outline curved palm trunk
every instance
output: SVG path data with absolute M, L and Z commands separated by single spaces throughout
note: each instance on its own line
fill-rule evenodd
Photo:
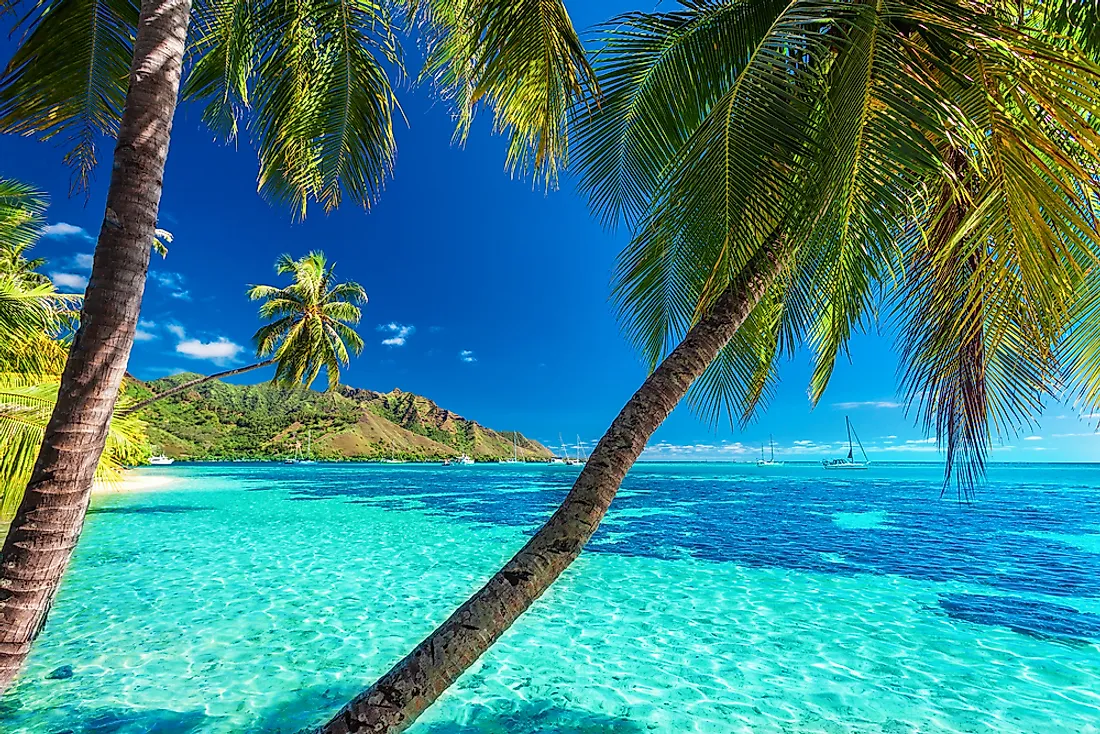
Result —
M 273 358 L 268 360 L 243 367 L 233 369 L 197 378 L 177 386 L 139 402 L 117 413 L 118 417 L 125 417 L 131 415 L 147 406 L 164 398 L 187 390 L 213 380 L 237 375 L 274 364 L 277 360 Z
M 45 619 L 82 528 L 95 469 L 105 445 L 109 422 L 133 342 L 158 212 L 172 121 L 176 106 L 191 0 L 142 0 L 126 105 L 121 121 L 106 209 L 78 330 L 64 370 L 59 393 L 32 476 L 6 538 L 0 559 L 0 690 L 6 689 L 18 672 Z
M 506 631 L 578 556 L 606 513 L 622 481 L 652 435 L 747 318 L 777 274 L 777 251 L 768 247 L 747 268 L 746 277 L 730 284 L 704 318 L 689 330 L 683 341 L 657 368 L 631 398 L 599 442 L 565 500 L 549 520 L 511 560 L 425 640 L 366 691 L 354 699 L 320 730 L 319 734 L 346 734 L 350 733 L 393 734 L 404 730 Z

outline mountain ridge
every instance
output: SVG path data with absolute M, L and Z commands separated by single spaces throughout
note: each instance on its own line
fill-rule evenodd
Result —
M 311 444 L 314 458 L 325 460 L 436 460 L 466 454 L 478 460 L 512 458 L 514 436 L 516 456 L 522 461 L 545 460 L 553 455 L 545 446 L 516 432 L 494 430 L 442 407 L 429 398 L 395 388 L 388 393 L 342 385 L 329 392 L 320 392 L 300 386 L 283 386 L 267 382 L 244 386 L 214 380 L 153 403 L 138 414 L 146 423 L 150 441 L 160 451 L 173 458 L 203 460 L 230 459 L 279 459 L 306 452 Z M 182 373 L 151 381 L 127 378 L 127 396 L 140 400 L 200 376 L 194 373 Z

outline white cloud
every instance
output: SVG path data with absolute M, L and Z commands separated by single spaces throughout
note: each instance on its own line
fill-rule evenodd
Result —
M 83 270 L 91 270 L 94 258 L 93 254 L 89 253 L 77 253 L 72 257 L 73 267 Z
M 1100 412 L 1089 413 L 1080 415 L 1079 418 L 1082 420 L 1096 420 L 1100 419 Z
M 472 350 L 461 350 L 459 353 L 459 359 L 464 362 L 468 363 L 472 363 L 477 361 L 476 357 Z
M 883 437 L 884 440 L 895 440 L 899 437 L 896 435 L 888 435 Z
M 1060 433 L 1052 434 L 1051 438 L 1088 437 L 1095 437 L 1100 436 L 1100 433 L 1096 432 L 1071 432 L 1069 433 Z
M 157 339 L 157 335 L 149 331 L 139 328 L 135 330 L 134 339 L 137 341 L 149 341 Z
M 913 439 L 905 441 L 905 444 L 910 446 L 914 445 L 925 444 L 935 444 L 937 440 L 935 437 L 927 437 L 929 438 L 917 439 Z
M 74 291 L 82 291 L 88 286 L 88 278 L 80 274 L 61 272 L 53 272 L 48 274 L 58 288 L 68 289 Z
M 186 339 L 186 334 L 183 326 L 176 324 L 168 324 L 165 328 L 172 334 L 181 340 Z
M 169 291 L 169 295 L 174 298 L 185 300 L 190 300 L 190 293 L 184 286 L 184 279 L 182 275 L 178 273 L 169 271 L 154 271 L 149 273 L 148 278 L 160 286 Z
M 880 400 L 878 401 L 857 401 L 833 403 L 833 407 L 840 409 L 874 408 L 879 409 L 894 409 L 903 407 L 902 403 L 892 401 Z
M 237 356 L 245 348 L 223 337 L 210 342 L 203 342 L 197 339 L 185 339 L 176 345 L 176 352 L 188 357 L 213 361 L 217 364 L 225 364 L 236 360 Z
M 49 225 L 43 229 L 43 236 L 49 238 L 56 238 L 76 236 L 90 240 L 91 236 L 82 228 L 78 226 L 63 222 Z
M 415 331 L 415 326 L 399 324 L 395 322 L 391 322 L 388 324 L 382 324 L 378 325 L 377 330 L 390 335 L 382 341 L 383 345 L 394 347 L 404 346 L 409 338 Z
M 138 326 L 144 328 L 149 329 L 153 329 L 157 327 L 156 322 L 146 319 L 140 319 Z
M 1037 435 L 1033 435 L 1025 438 L 1024 440 L 1029 441 L 1039 441 L 1043 440 L 1043 437 Z

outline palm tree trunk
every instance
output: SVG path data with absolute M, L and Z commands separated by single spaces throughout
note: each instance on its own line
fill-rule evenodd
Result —
M 744 277 L 730 284 L 711 308 L 633 395 L 597 445 L 566 499 L 543 527 L 498 573 L 398 664 L 345 707 L 320 730 L 319 734 L 347 734 L 351 733 L 392 734 L 403 731 L 510 627 L 577 557 L 602 520 L 623 479 L 655 431 L 744 322 L 777 274 L 779 257 L 777 248 L 767 247 L 750 264 Z
M 132 346 L 142 298 L 161 194 L 172 121 L 176 107 L 191 0 L 142 0 L 127 99 L 120 126 L 106 208 L 78 330 L 64 370 L 59 393 L 31 479 L 7 535 L 0 558 L 0 691 L 6 689 L 18 672 L 43 624 L 81 531 L 95 471 L 106 441 L 109 423 Z
M 197 378 L 150 397 L 116 413 L 120 417 L 127 417 L 149 405 L 162 399 L 216 379 L 238 375 L 274 364 L 277 360 L 273 358 L 265 361 Z

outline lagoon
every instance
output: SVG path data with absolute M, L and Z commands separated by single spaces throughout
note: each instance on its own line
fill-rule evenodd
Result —
M 841 478 L 809 464 L 770 468 L 727 464 L 649 463 L 636 466 L 588 550 L 551 590 L 410 731 L 414 734 L 640 734 L 644 732 L 1100 732 L 1100 465 L 993 465 L 988 483 L 969 505 L 940 492 L 940 468 L 928 465 L 885 465 Z M 158 491 L 110 494 L 94 499 L 85 532 L 46 628 L 21 679 L 0 702 L 0 729 L 15 733 L 297 732 L 321 722 L 409 650 L 519 547 L 566 493 L 577 469 L 546 466 L 509 466 L 203 464 L 142 470 L 177 480 Z

